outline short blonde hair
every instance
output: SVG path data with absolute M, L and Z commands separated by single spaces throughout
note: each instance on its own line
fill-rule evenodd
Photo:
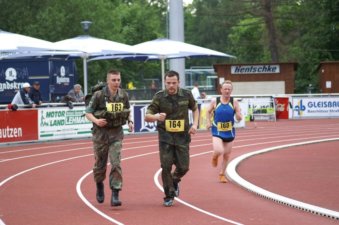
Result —
M 225 80 L 222 84 L 222 85 L 225 84 L 231 84 L 233 87 L 232 82 L 231 80 Z
M 231 80 L 225 80 L 224 82 L 220 84 L 220 88 L 222 88 L 224 84 L 230 84 L 232 87 L 233 90 L 233 85 Z

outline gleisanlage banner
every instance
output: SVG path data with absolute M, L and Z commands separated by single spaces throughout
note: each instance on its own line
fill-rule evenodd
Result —
M 339 97 L 316 97 L 312 98 L 308 97 L 303 98 L 301 97 L 293 97 L 292 100 L 293 114 L 293 118 L 311 118 L 309 117 L 316 118 L 322 118 L 339 117 Z

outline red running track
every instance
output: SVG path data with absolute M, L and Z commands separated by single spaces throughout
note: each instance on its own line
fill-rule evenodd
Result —
M 127 135 L 123 147 L 123 159 L 124 187 L 121 193 L 122 207 L 114 208 L 109 205 L 110 194 L 107 179 L 105 183 L 106 193 L 106 201 L 102 204 L 98 204 L 95 199 L 95 187 L 91 172 L 93 163 L 92 144 L 90 139 L 25 144 L 0 147 L 0 224 L 55 225 L 94 225 L 117 224 L 136 225 L 233 224 L 269 225 L 280 224 L 316 225 L 331 224 L 338 224 L 338 220 L 331 219 L 292 208 L 255 195 L 232 182 L 222 184 L 217 181 L 218 170 L 212 167 L 210 163 L 212 149 L 210 132 L 204 131 L 193 136 L 191 146 L 191 165 L 190 170 L 181 183 L 181 193 L 174 206 L 170 208 L 162 207 L 163 192 L 156 186 L 159 181 L 159 167 L 157 134 Z M 276 151 L 249 158 L 239 165 L 238 172 L 242 177 L 257 185 L 275 193 L 333 210 L 339 211 L 339 198 L 337 192 L 339 184 L 338 173 L 339 165 L 338 142 L 327 142 L 316 144 L 294 147 L 282 151 Z M 307 141 L 339 137 L 339 119 L 314 120 L 261 122 L 247 124 L 246 128 L 237 130 L 237 136 L 232 154 L 232 158 L 254 151 L 270 147 Z

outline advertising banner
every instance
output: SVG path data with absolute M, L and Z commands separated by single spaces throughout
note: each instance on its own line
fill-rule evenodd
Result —
M 276 110 L 276 118 L 279 119 L 288 119 L 289 117 L 289 98 L 287 97 L 277 97 L 275 98 Z
M 239 104 L 242 116 L 243 116 L 243 119 L 242 120 L 235 123 L 234 126 L 236 128 L 240 128 L 245 127 L 246 123 L 244 122 L 246 122 L 246 118 L 248 115 L 248 103 L 245 101 L 239 101 Z
M 324 117 L 328 118 L 333 117 L 339 117 L 339 97 L 311 97 L 313 98 L 307 97 L 302 98 L 298 97 L 294 97 L 296 98 L 292 98 L 293 116 L 293 118 L 320 118 Z
M 158 129 L 156 129 L 157 123 L 155 122 L 145 122 L 144 120 L 146 112 L 148 105 L 135 105 L 133 108 L 134 119 L 135 125 L 135 132 L 154 132 Z M 200 110 L 199 120 L 199 124 L 198 128 L 201 129 L 206 129 L 207 113 L 207 108 L 210 103 L 209 101 L 205 101 L 204 103 L 198 104 L 199 112 Z M 245 117 L 247 115 L 248 107 L 246 103 L 240 102 L 239 102 L 243 116 Z M 237 128 L 241 127 L 245 127 L 245 119 L 241 120 L 243 121 L 240 121 L 234 125 Z M 189 124 L 192 125 L 193 123 L 193 114 L 191 110 L 189 110 Z
M 75 107 L 71 109 L 65 107 L 55 108 L 48 108 L 39 110 L 39 116 L 38 123 L 40 128 L 39 133 L 39 140 L 49 140 L 64 139 L 86 137 L 90 137 L 91 135 L 92 122 L 88 121 L 84 115 L 85 113 L 85 106 L 81 107 Z
M 280 73 L 280 66 L 278 65 L 238 65 L 236 66 L 231 66 L 231 73 L 234 74 L 259 74 L 276 73 Z
M 40 90 L 43 102 L 50 101 L 55 102 L 57 97 L 61 98 L 62 96 L 66 95 L 73 86 L 77 78 L 76 73 L 76 69 L 74 60 L 56 59 L 35 59 L 22 59 L 0 60 L 0 104 L 2 103 L 6 104 L 11 102 L 17 91 L 22 88 L 23 85 L 26 81 L 32 85 L 34 81 L 39 81 L 40 85 Z
M 13 111 L 5 110 L 0 112 L 0 143 L 16 142 L 25 141 L 34 141 L 38 140 L 38 110 L 25 110 Z
M 40 86 L 40 93 L 41 91 L 43 101 L 49 101 L 49 90 L 48 92 L 49 84 L 49 70 L 48 63 L 46 59 L 40 60 L 37 59 L 33 60 L 22 59 L 20 60 L 6 60 L 0 61 L 0 103 L 10 103 L 18 90 L 22 88 L 22 86 L 26 81 L 32 85 L 34 81 L 39 81 L 41 85 Z
M 199 127 L 197 128 L 202 129 L 207 129 L 206 125 L 207 123 L 208 118 L 207 117 L 207 109 L 210 104 L 210 101 L 206 102 L 204 102 L 200 104 L 199 105 L 199 113 L 200 111 L 199 118 Z
M 146 122 L 144 121 L 146 112 L 148 105 L 149 104 L 143 105 L 134 105 L 133 110 L 134 119 L 135 125 L 135 132 L 152 132 L 156 131 L 157 122 Z M 193 117 L 192 112 L 193 111 L 189 110 L 189 124 L 191 125 L 193 122 Z
M 134 105 L 133 109 L 134 117 L 134 123 L 135 127 L 134 128 L 135 132 L 152 132 L 156 131 L 156 122 L 146 122 L 144 121 L 145 115 L 147 108 L 148 104 L 146 104 L 141 105 Z
M 199 122 L 199 126 L 198 128 L 203 130 L 208 128 L 206 127 L 208 118 L 207 115 L 207 109 L 210 104 L 210 101 L 207 101 L 199 105 L 200 115 Z M 247 115 L 248 107 L 248 106 L 247 102 L 245 102 L 239 101 L 239 105 L 241 109 L 241 112 L 243 116 L 243 120 L 239 121 L 234 123 L 234 127 L 237 128 L 245 127 L 245 119 Z
M 253 118 L 256 120 L 275 120 L 276 118 L 276 112 L 274 108 L 274 101 L 272 97 L 262 97 L 258 98 L 244 98 L 243 101 L 247 101 L 248 103 L 248 116 Z
M 51 101 L 58 101 L 71 90 L 76 82 L 77 77 L 76 76 L 76 69 L 74 61 L 68 60 L 55 60 L 50 62 L 50 87 L 49 85 L 51 96 Z

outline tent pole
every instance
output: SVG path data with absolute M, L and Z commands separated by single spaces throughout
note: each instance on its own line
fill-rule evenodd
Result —
M 161 67 L 162 71 L 161 76 L 162 88 L 164 91 L 165 87 L 165 78 L 164 80 L 165 74 L 165 62 L 164 64 L 165 59 L 163 58 L 161 58 Z
M 84 95 L 87 95 L 88 91 L 87 84 L 88 80 L 87 79 L 87 59 L 85 56 L 83 59 L 83 66 L 84 82 Z

